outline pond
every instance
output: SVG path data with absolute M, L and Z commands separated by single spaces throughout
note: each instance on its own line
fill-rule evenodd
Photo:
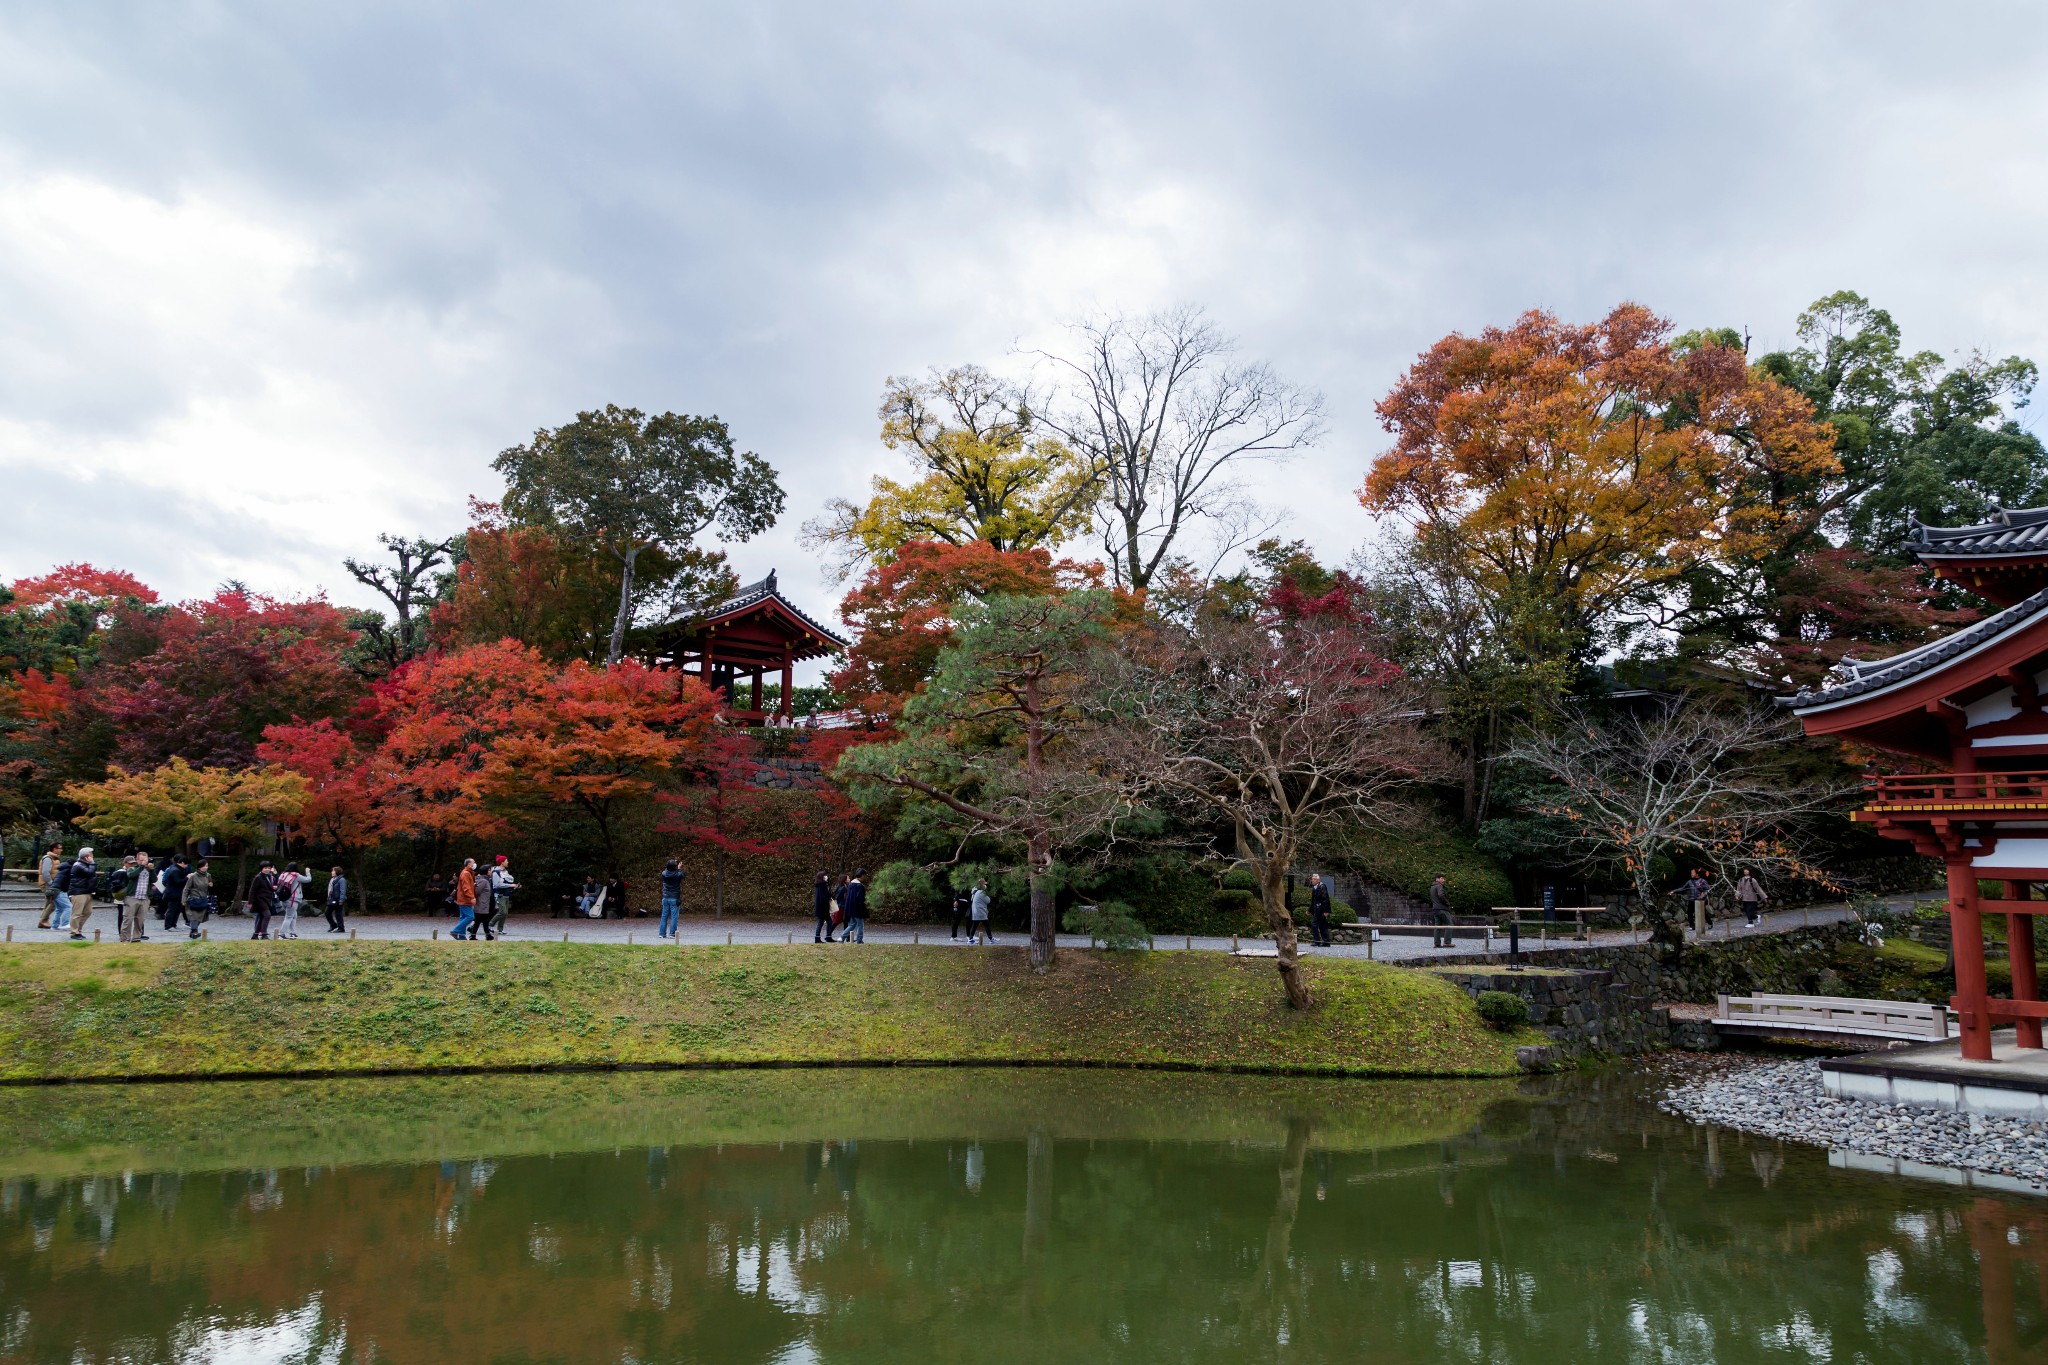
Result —
M 1831 1168 L 1826 1153 L 1692 1126 L 1658 1113 L 1634 1072 L 1503 1083 L 1314 1081 L 1141 1072 L 966 1069 L 656 1073 L 42 1088 L 0 1091 L 0 1361 L 1192 1362 L 2012 1362 L 2048 1359 L 2048 1203 Z

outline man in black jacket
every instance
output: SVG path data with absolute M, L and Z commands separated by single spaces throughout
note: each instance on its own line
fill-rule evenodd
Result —
M 841 942 L 864 943 L 864 928 L 866 899 L 865 868 L 856 870 L 851 881 L 846 886 L 844 903 L 847 925 Z
M 1445 874 L 1438 873 L 1434 878 L 1429 891 L 1431 912 L 1436 928 L 1433 938 L 1433 947 L 1454 947 L 1452 927 L 1451 903 L 1448 896 Z
M 348 884 L 342 868 L 334 866 L 325 889 L 325 903 L 329 932 L 336 933 L 346 933 L 345 918 Z
M 184 854 L 176 854 L 163 874 L 163 926 L 167 931 L 177 928 L 182 911 L 184 887 L 189 877 L 189 862 Z
M 1332 945 L 1329 928 L 1329 917 L 1331 910 L 1331 899 L 1328 887 L 1318 874 L 1311 874 L 1310 892 L 1311 935 L 1314 946 L 1327 947 Z
M 249 904 L 256 924 L 251 939 L 268 939 L 269 920 L 276 909 L 277 876 L 271 860 L 262 861 L 249 889 Z
M 72 907 L 72 917 L 70 923 L 70 937 L 75 940 L 85 938 L 84 928 L 91 915 L 98 874 L 94 859 L 94 850 L 89 847 L 82 847 L 75 862 L 68 865 L 66 888 Z

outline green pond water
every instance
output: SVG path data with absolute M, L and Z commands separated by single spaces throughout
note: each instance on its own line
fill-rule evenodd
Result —
M 1831 1168 L 1826 1153 L 1692 1126 L 1659 1114 L 1632 1073 L 1507 1083 L 1308 1081 L 1183 1074 L 994 1070 L 675 1073 L 78 1087 L 0 1090 L 0 1361 L 1151 1362 L 2011 1362 L 2048 1360 L 2048 1202 Z

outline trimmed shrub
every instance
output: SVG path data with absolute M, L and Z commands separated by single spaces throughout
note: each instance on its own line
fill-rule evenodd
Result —
M 1066 913 L 1063 928 L 1068 933 L 1089 935 L 1110 950 L 1126 950 L 1152 946 L 1153 937 L 1129 905 L 1114 900 L 1093 906 L 1076 906 Z
M 1530 1017 L 1528 1005 L 1522 997 L 1511 992 L 1486 990 L 1478 993 L 1476 1000 L 1477 1010 L 1482 1020 L 1495 1029 L 1505 1031 L 1527 1024 Z

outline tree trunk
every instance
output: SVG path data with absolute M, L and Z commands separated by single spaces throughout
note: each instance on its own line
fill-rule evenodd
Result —
M 632 613 L 632 593 L 635 563 L 639 549 L 636 547 L 620 556 L 623 564 L 622 579 L 619 605 L 608 647 L 607 667 L 617 666 L 622 656 L 626 632 Z
M 246 844 L 244 844 L 237 855 L 236 888 L 234 904 L 246 904 L 249 882 L 247 865 L 248 859 Z
M 1056 949 L 1055 899 L 1050 876 L 1050 838 L 1043 832 L 1035 832 L 1030 836 L 1028 853 L 1031 871 L 1028 878 L 1030 909 L 1030 961 L 1034 970 L 1043 971 L 1052 965 Z
M 723 899 L 725 875 L 725 851 L 721 849 L 714 849 L 714 918 L 723 918 Z
M 1463 823 L 1468 830 L 1476 830 L 1480 820 L 1479 748 L 1478 737 L 1476 733 L 1467 735 L 1463 779 Z
M 1295 926 L 1285 900 L 1286 861 L 1278 858 L 1270 858 L 1262 863 L 1254 863 L 1268 922 L 1275 936 L 1278 969 L 1289 1005 L 1298 1010 L 1307 1010 L 1313 1003 L 1301 969 Z

